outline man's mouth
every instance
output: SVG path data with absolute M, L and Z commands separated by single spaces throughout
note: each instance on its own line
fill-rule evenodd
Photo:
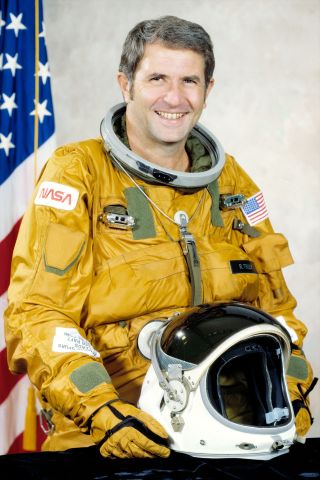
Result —
M 169 120 L 175 120 L 179 119 L 186 114 L 184 113 L 178 113 L 176 112 L 172 113 L 160 111 L 156 111 L 156 112 L 159 116 Z

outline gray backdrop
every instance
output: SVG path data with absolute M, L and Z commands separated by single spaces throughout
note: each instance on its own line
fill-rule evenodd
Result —
M 173 14 L 202 24 L 210 34 L 214 42 L 216 59 L 215 86 L 201 120 L 220 139 L 226 151 L 234 156 L 263 190 L 275 230 L 284 233 L 289 240 L 295 264 L 284 271 L 290 289 L 298 301 L 296 315 L 307 324 L 309 331 L 305 344 L 305 349 L 314 367 L 315 372 L 320 378 L 319 347 L 320 290 L 319 283 L 320 261 L 319 245 L 320 203 L 319 187 L 320 181 L 319 155 L 320 147 L 320 0 L 64 0 L 43 0 L 55 112 L 57 141 L 60 144 L 99 135 L 99 124 L 107 109 L 122 100 L 115 79 L 122 45 L 128 31 L 140 20 L 167 14 Z M 319 436 L 320 399 L 318 384 L 311 397 L 316 421 L 309 436 Z

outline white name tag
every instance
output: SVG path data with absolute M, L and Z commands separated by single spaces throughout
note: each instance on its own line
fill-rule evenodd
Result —
M 42 205 L 64 210 L 73 210 L 76 206 L 79 195 L 79 191 L 72 187 L 58 183 L 45 181 L 41 183 L 38 190 L 37 195 L 34 202 L 37 205 Z
M 52 351 L 57 352 L 63 352 L 67 353 L 74 352 L 84 353 L 88 355 L 92 356 L 96 358 L 100 356 L 99 352 L 97 352 L 87 340 L 80 335 L 76 328 L 70 328 L 56 327 L 56 333 L 53 339 Z

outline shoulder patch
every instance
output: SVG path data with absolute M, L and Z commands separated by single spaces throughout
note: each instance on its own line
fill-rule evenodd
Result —
M 268 213 L 266 205 L 263 194 L 261 191 L 247 199 L 247 201 L 244 206 L 240 207 L 247 220 L 250 226 L 253 226 L 268 218 Z
M 34 203 L 37 205 L 49 206 L 57 209 L 68 210 L 73 210 L 76 206 L 78 199 L 79 195 L 79 191 L 72 187 L 62 184 L 54 182 L 45 181 L 40 184 Z

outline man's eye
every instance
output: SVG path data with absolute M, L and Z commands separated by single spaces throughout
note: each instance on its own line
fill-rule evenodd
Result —
M 183 80 L 185 81 L 183 82 L 190 84 L 194 84 L 198 83 L 193 79 L 187 78 Z
M 155 76 L 150 79 L 153 81 L 159 81 L 163 79 L 164 78 L 160 75 L 156 76 Z

